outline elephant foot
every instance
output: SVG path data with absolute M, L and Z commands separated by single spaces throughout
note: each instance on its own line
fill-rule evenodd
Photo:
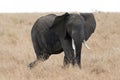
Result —
M 81 69 L 81 65 L 78 65 L 79 69 Z
M 67 68 L 68 70 L 69 66 L 62 66 L 61 68 L 66 70 Z
M 31 69 L 36 66 L 39 62 L 39 60 L 35 60 L 35 61 L 30 63 L 30 64 L 27 66 Z
M 32 62 L 27 66 L 31 69 L 37 65 L 38 63 L 43 62 L 49 58 L 49 56 L 45 57 L 39 57 L 38 59 L 33 62 Z
M 65 69 L 70 67 L 70 64 L 64 64 L 63 67 Z
M 75 64 L 75 66 L 79 68 L 80 69 L 81 69 L 81 65 L 79 64 Z
M 35 62 L 33 62 L 29 64 L 28 67 L 29 68 L 31 69 L 35 66 Z

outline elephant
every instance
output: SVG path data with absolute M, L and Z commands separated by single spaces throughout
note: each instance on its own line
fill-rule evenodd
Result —
M 31 68 L 36 65 L 40 62 L 42 61 L 42 62 L 46 60 L 50 57 L 50 55 L 54 54 L 58 54 L 64 51 L 64 59 L 63 63 L 64 67 L 69 67 L 70 63 L 71 64 L 74 66 L 76 63 L 81 69 L 81 54 L 82 44 L 83 42 L 88 49 L 86 42 L 94 31 L 95 31 L 96 26 L 96 22 L 93 13 L 88 13 L 72 14 L 72 13 L 70 14 L 66 12 L 65 14 L 58 16 L 54 14 L 50 14 L 39 18 L 35 23 L 31 31 L 31 35 L 34 49 L 36 54 L 37 59 L 28 65 Z

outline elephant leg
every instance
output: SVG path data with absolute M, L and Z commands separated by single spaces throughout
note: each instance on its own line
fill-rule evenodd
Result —
M 45 51 L 43 51 L 43 50 L 40 46 L 38 41 L 40 40 L 38 39 L 34 36 L 34 38 L 32 38 L 32 39 L 34 50 L 36 54 L 37 59 L 29 64 L 28 67 L 32 68 L 33 67 L 39 63 L 40 62 L 42 62 L 48 59 L 50 55 L 50 54 L 45 53 Z
M 77 45 L 76 43 L 76 61 L 77 65 L 81 68 L 81 55 L 82 43 L 78 43 Z
M 72 39 L 61 39 L 61 43 L 64 51 L 65 56 L 64 57 L 64 67 L 68 66 L 68 68 L 70 64 L 74 65 L 74 50 L 72 48 Z
M 70 64 L 68 63 L 70 63 L 67 57 L 65 55 L 64 57 L 63 66 L 64 68 L 69 67 Z

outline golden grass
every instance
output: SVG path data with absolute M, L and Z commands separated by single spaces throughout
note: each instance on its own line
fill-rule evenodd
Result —
M 97 27 L 95 32 L 91 37 L 87 43 L 91 48 L 91 50 L 86 49 L 83 45 L 82 54 L 82 69 L 80 70 L 79 68 L 75 67 L 76 68 L 71 67 L 67 69 L 62 69 L 63 62 L 63 58 L 64 54 L 63 53 L 56 55 L 52 55 L 48 60 L 43 63 L 38 64 L 36 67 L 30 70 L 27 66 L 29 63 L 35 60 L 35 55 L 32 44 L 30 35 L 32 26 L 38 17 L 42 16 L 47 14 L 49 13 L 42 14 L 36 13 L 24 14 L 26 13 L 23 14 L 0 14 L 0 80 L 120 80 L 120 46 L 119 42 L 120 38 L 120 13 L 95 13 L 94 12 L 97 23 Z

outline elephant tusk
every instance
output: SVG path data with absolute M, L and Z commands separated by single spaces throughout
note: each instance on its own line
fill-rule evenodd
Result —
M 72 41 L 72 47 L 75 51 L 75 44 L 73 38 Z
M 76 55 L 75 44 L 73 38 L 72 41 L 72 47 L 74 51 L 74 55 Z
M 83 42 L 86 48 L 89 49 L 91 48 L 87 45 L 87 44 L 85 40 L 83 40 Z

